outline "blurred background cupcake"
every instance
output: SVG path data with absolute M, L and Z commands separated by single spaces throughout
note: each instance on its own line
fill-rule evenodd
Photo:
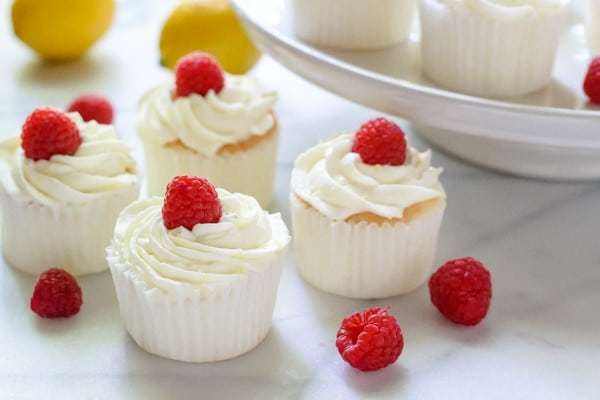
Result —
M 478 96 L 503 98 L 518 97 L 542 89 L 550 83 L 559 39 L 564 30 L 568 12 L 566 0 L 520 0 L 512 2 L 480 0 L 419 0 L 422 36 L 422 56 L 424 73 L 431 80 L 447 89 Z
M 584 9 L 586 32 L 589 44 L 593 51 L 597 54 L 600 50 L 600 0 L 587 0 Z
M 288 0 L 294 33 L 302 39 L 314 44 L 327 47 L 346 49 L 371 49 L 385 47 L 402 41 L 408 37 L 415 13 L 415 0 L 336 0 L 332 1 L 310 0 Z

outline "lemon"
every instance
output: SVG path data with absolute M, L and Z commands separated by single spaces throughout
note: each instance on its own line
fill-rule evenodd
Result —
M 76 58 L 84 54 L 102 35 L 110 26 L 115 10 L 115 0 L 87 0 L 83 1 L 63 0 L 15 0 L 12 6 L 12 21 L 15 34 L 25 43 L 39 54 L 44 59 L 61 61 Z
M 182 0 L 172 12 L 163 26 L 160 39 L 161 64 L 172 69 L 179 58 L 193 51 L 203 51 L 214 55 L 226 71 L 235 74 L 242 74 L 246 72 L 258 61 L 260 54 L 248 36 L 231 7 L 228 0 Z

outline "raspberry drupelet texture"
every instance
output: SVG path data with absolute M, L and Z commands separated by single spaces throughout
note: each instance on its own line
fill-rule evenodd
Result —
M 431 301 L 446 318 L 455 323 L 465 325 L 476 325 L 484 319 L 488 312 L 491 303 L 492 291 L 491 275 L 484 265 L 479 261 L 470 257 L 448 261 L 435 272 L 430 279 L 429 284 Z
M 40 275 L 34 289 L 30 304 L 31 310 L 43 318 L 62 318 L 69 317 L 78 313 L 82 304 L 82 291 L 74 277 L 66 271 L 56 268 L 52 268 Z
M 80 133 L 76 125 L 66 114 L 59 110 L 47 107 L 43 107 L 35 110 L 28 116 L 22 128 L 21 139 L 21 145 L 27 158 L 37 161 L 43 159 L 48 160 L 54 155 L 71 155 L 75 154 L 81 144 L 82 140 Z
M 211 90 L 218 94 L 223 89 L 225 82 L 225 77 L 222 69 L 215 58 L 205 53 L 199 52 L 193 52 L 181 58 L 176 65 L 175 80 L 176 78 L 176 97 L 186 97 L 192 94 L 196 94 L 204 96 Z
M 387 309 L 375 307 L 362 312 L 354 313 L 343 320 L 340 328 L 337 333 L 336 346 L 343 359 L 353 367 L 363 371 L 372 371 L 384 368 L 395 362 L 403 350 L 404 342 L 401 329 L 393 315 L 389 314 Z
M 407 145 L 405 135 L 399 126 L 392 122 L 384 118 L 378 118 L 369 121 L 362 125 L 356 134 L 353 146 L 352 151 L 359 154 L 363 162 L 372 165 L 401 165 L 405 163 Z
M 585 93 L 593 104 L 600 105 L 600 57 L 595 57 L 592 61 L 589 67 L 584 81 L 583 87 Z
M 222 208 L 216 191 L 213 185 L 207 180 L 203 178 L 190 176 L 179 176 L 174 178 L 167 186 L 162 212 L 163 220 L 164 224 L 167 229 L 174 229 L 182 226 L 189 230 L 193 229 L 196 224 L 203 223 L 215 223 L 219 222 L 222 214 Z
M 114 116 L 113 108 L 109 100 L 102 96 L 90 94 L 92 95 L 84 95 L 77 98 L 69 105 L 68 110 L 70 112 L 78 112 L 85 122 L 94 120 L 101 124 L 111 124 L 113 121 L 113 114 Z

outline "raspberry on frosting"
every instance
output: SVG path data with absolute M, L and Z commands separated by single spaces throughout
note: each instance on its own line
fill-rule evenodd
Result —
M 429 283 L 431 301 L 446 318 L 455 323 L 465 325 L 476 325 L 485 318 L 490 306 L 492 294 L 491 276 L 489 272 L 481 262 L 470 257 L 448 261 L 431 276 Z
M 384 118 L 378 118 L 369 121 L 362 125 L 356 134 L 353 146 L 352 151 L 359 154 L 363 162 L 372 165 L 403 165 L 406 159 L 406 151 L 407 147 L 405 135 L 399 126 L 392 122 Z
M 222 210 L 221 204 L 214 186 L 207 180 L 203 178 L 191 176 L 176 176 L 167 186 L 166 193 L 163 205 L 162 213 L 164 225 L 168 229 L 174 229 L 180 227 L 184 227 L 190 231 L 196 224 L 203 223 L 217 223 L 221 220 Z
M 31 310 L 43 318 L 62 318 L 69 317 L 78 313 L 82 304 L 82 291 L 74 277 L 63 269 L 53 268 L 48 270 L 40 275 L 34 289 L 30 304 Z
M 111 124 L 113 120 L 113 108 L 109 100 L 102 96 L 90 94 L 92 95 L 83 95 L 77 98 L 69 105 L 68 110 L 70 112 L 78 112 L 85 122 L 93 120 L 101 124 Z
M 193 52 L 181 58 L 176 65 L 175 77 L 176 81 L 176 97 L 186 97 L 192 94 L 197 94 L 204 97 L 211 89 L 217 94 L 223 89 L 225 82 L 225 77 L 222 69 L 215 58 L 206 53 L 198 52 Z
M 21 145 L 27 158 L 34 160 L 39 160 L 43 159 L 48 160 L 54 155 L 72 155 L 76 153 L 82 141 L 81 135 L 77 126 L 66 114 L 59 110 L 45 107 L 35 109 L 28 117 L 22 127 L 21 140 Z
M 590 100 L 591 103 L 595 104 L 600 105 L 600 57 L 596 57 L 591 62 L 586 75 L 583 86 L 584 91 Z
M 340 328 L 337 333 L 336 344 L 338 350 L 343 359 L 353 367 L 363 371 L 371 371 L 384 368 L 395 362 L 403 350 L 404 342 L 401 329 L 393 315 L 389 314 L 388 309 L 374 307 L 361 312 L 357 312 L 347 317 L 343 320 Z

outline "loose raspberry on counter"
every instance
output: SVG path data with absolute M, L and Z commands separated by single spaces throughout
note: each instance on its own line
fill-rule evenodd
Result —
M 485 318 L 490 307 L 492 292 L 491 274 L 480 261 L 470 257 L 448 261 L 433 274 L 429 281 L 429 285 L 431 301 L 446 318 L 455 323 L 465 325 L 476 325 Z
M 83 95 L 77 98 L 69 105 L 68 110 L 70 112 L 78 112 L 85 122 L 93 120 L 101 124 L 111 124 L 113 121 L 113 108 L 109 100 L 103 96 L 90 94 L 92 95 Z
M 41 107 L 33 111 L 26 120 L 22 128 L 21 139 L 21 145 L 27 158 L 34 160 L 49 159 L 54 155 L 73 155 L 78 149 L 82 141 L 79 130 L 76 125 L 66 114 L 59 110 L 47 107 Z
M 595 57 L 592 61 L 589 67 L 584 81 L 583 88 L 585 93 L 589 98 L 591 103 L 595 104 L 600 105 L 600 57 Z
M 181 58 L 176 65 L 175 77 L 176 81 L 176 97 L 185 97 L 194 93 L 199 95 L 204 96 L 211 90 L 218 94 L 224 88 L 225 78 L 222 68 L 214 58 L 208 54 L 200 52 L 193 52 Z
M 401 165 L 405 163 L 407 145 L 405 135 L 399 126 L 392 122 L 384 118 L 378 118 L 369 121 L 362 125 L 356 134 L 352 150 L 354 152 L 360 154 L 362 161 L 367 164 L 374 165 L 378 164 L 383 165 Z
M 64 270 L 56 268 L 52 268 L 40 275 L 34 289 L 30 304 L 31 310 L 43 318 L 58 318 L 69 317 L 78 313 L 82 304 L 82 291 L 74 277 Z
M 222 214 L 222 208 L 215 187 L 207 180 L 203 178 L 190 176 L 176 176 L 167 186 L 166 193 L 163 206 L 162 213 L 164 224 L 167 229 L 173 229 L 182 226 L 190 230 L 198 223 L 215 223 L 219 222 Z
M 404 342 L 401 329 L 393 315 L 389 314 L 387 309 L 374 307 L 361 312 L 357 312 L 347 317 L 343 320 L 340 328 L 337 333 L 336 346 L 343 359 L 353 367 L 363 371 L 372 371 L 384 368 L 395 362 L 403 350 Z

